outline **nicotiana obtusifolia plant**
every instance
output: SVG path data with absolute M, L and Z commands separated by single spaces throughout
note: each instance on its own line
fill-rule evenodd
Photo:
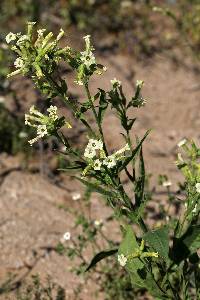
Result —
M 122 234 L 121 244 L 117 247 L 109 249 L 104 249 L 95 255 L 87 269 L 97 266 L 100 261 L 112 255 L 116 255 L 120 268 L 125 268 L 134 287 L 145 289 L 156 299 L 200 299 L 200 286 L 199 282 L 200 274 L 198 250 L 200 246 L 199 202 L 200 196 L 200 150 L 193 141 L 183 140 L 178 144 L 182 152 L 178 154 L 177 165 L 185 178 L 181 193 L 181 199 L 177 198 L 181 206 L 180 215 L 166 217 L 166 224 L 152 230 L 144 216 L 146 203 L 149 198 L 145 186 L 146 178 L 142 147 L 144 141 L 149 133 L 149 130 L 140 140 L 138 136 L 134 142 L 131 138 L 131 131 L 136 119 L 131 117 L 136 109 L 144 105 L 145 101 L 141 94 L 143 81 L 137 81 L 133 97 L 129 99 L 125 95 L 120 81 L 116 79 L 111 80 L 111 88 L 107 92 L 100 87 L 94 96 L 90 90 L 90 79 L 94 74 L 101 75 L 107 69 L 96 61 L 89 36 L 84 37 L 85 49 L 81 52 L 70 47 L 60 47 L 59 42 L 65 32 L 61 30 L 56 38 L 52 32 L 46 33 L 45 29 L 34 30 L 34 23 L 29 22 L 26 35 L 10 33 L 6 36 L 6 41 L 17 55 L 14 65 L 16 69 L 8 77 L 19 74 L 30 76 L 40 91 L 47 96 L 49 106 L 46 113 L 41 113 L 36 107 L 31 107 L 29 114 L 25 114 L 25 123 L 36 129 L 36 136 L 28 142 L 32 145 L 42 137 L 54 136 L 62 143 L 65 149 L 63 155 L 70 156 L 70 164 L 64 168 L 75 171 L 80 175 L 73 176 L 91 190 L 103 195 L 120 225 Z M 64 116 L 59 116 L 56 106 L 51 103 L 55 97 L 59 97 L 73 113 L 78 122 L 82 122 L 86 129 L 88 141 L 84 150 L 74 148 L 66 134 L 62 133 L 64 129 L 72 130 L 70 123 Z M 119 150 L 111 152 L 106 143 L 102 126 L 107 109 L 112 110 L 120 121 L 124 143 Z M 75 83 L 83 88 L 85 92 L 85 101 L 81 102 L 75 101 L 69 97 L 67 82 L 61 76 L 58 65 L 62 62 L 70 66 L 76 74 Z M 132 195 L 126 192 L 123 179 L 125 175 L 132 186 Z M 89 114 L 93 114 L 95 124 L 88 119 Z M 71 238 L 68 233 L 67 239 Z M 169 188 L 169 181 L 166 185 Z

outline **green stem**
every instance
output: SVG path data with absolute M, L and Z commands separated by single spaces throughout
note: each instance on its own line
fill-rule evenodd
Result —
M 148 228 L 146 224 L 144 222 L 142 218 L 141 217 L 138 219 L 138 223 L 140 227 L 143 232 L 144 233 L 148 232 Z
M 95 109 L 91 94 L 90 93 L 88 85 L 88 83 L 86 83 L 85 86 L 86 91 L 88 99 L 90 103 L 92 111 L 94 115 L 96 122 L 98 126 L 99 131 L 101 138 L 102 141 L 104 145 L 104 150 L 107 156 L 108 154 L 105 143 L 103 131 L 101 124 L 99 121 L 97 113 Z

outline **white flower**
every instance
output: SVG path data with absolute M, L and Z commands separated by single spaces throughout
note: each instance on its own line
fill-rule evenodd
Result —
M 178 153 L 177 157 L 178 155 L 178 159 L 180 162 L 184 162 L 184 161 L 182 157 L 182 155 L 183 154 L 179 153 Z
M 102 150 L 103 148 L 103 142 L 100 140 L 90 139 L 88 143 L 87 147 L 90 147 L 96 150 Z
M 103 164 L 107 166 L 109 168 L 114 168 L 112 167 L 116 166 L 116 160 L 114 156 L 112 155 L 107 157 L 106 157 L 103 162 Z
M 197 204 L 195 204 L 195 206 L 193 210 L 192 209 L 192 213 L 194 213 L 194 215 L 197 211 Z
M 84 65 L 89 69 L 92 64 L 96 64 L 96 62 L 94 54 L 90 51 L 91 52 L 85 51 L 83 52 L 81 52 L 81 56 L 80 58 Z
M 21 131 L 19 134 L 19 138 L 23 139 L 27 137 L 28 136 L 26 132 Z
M 48 134 L 48 133 L 46 125 L 38 125 L 37 130 L 37 134 L 39 137 L 43 137 Z
M 36 22 L 28 21 L 27 24 L 31 26 L 33 26 L 37 23 Z
M 91 35 L 87 35 L 82 38 L 84 39 L 86 44 L 90 44 L 90 41 Z
M 127 151 L 130 151 L 131 150 L 129 144 L 128 146 L 128 142 L 125 146 L 116 152 L 115 153 L 114 155 L 116 156 L 120 156 L 122 154 Z
M 16 44 L 19 46 L 21 45 L 19 44 L 21 44 L 28 40 L 29 39 L 27 35 L 22 35 L 18 40 Z
M 80 80 L 75 80 L 74 82 L 79 85 L 82 86 L 83 84 L 84 83 Z
M 75 193 L 72 193 L 72 200 L 76 201 L 81 199 L 81 194 L 77 192 L 73 192 Z
M 43 35 L 46 30 L 47 29 L 39 29 L 38 31 L 37 29 L 38 37 L 44 36 Z
M 199 194 L 200 192 L 200 183 L 196 183 L 195 188 L 196 186 L 196 190 Z
M 87 35 L 82 38 L 85 40 L 89 40 L 91 36 L 92 35 Z
M 122 253 L 121 255 L 118 255 L 118 260 L 119 264 L 123 267 L 126 265 L 127 261 L 126 255 L 125 257 Z
M 28 141 L 28 142 L 30 145 L 31 146 L 41 138 L 38 136 L 34 138 Z
M 95 220 L 94 223 L 95 226 L 98 227 L 103 224 L 103 220 L 101 219 L 99 220 Z
M 5 40 L 6 38 L 6 41 L 8 44 L 12 41 L 16 40 L 16 34 L 15 34 L 11 32 L 6 36 Z
M 101 168 L 102 162 L 98 159 L 97 158 L 94 162 L 93 168 L 95 169 L 93 170 L 101 170 Z
M 17 58 L 14 63 L 14 66 L 19 69 L 21 69 L 23 67 L 24 63 L 22 59 L 21 58 Z
M 173 184 L 169 181 L 166 181 L 162 183 L 163 187 L 168 187 L 172 185 Z
M 64 35 L 64 31 L 61 27 L 59 34 L 57 36 L 56 40 L 59 41 L 62 37 Z
M 177 145 L 179 147 L 181 147 L 187 143 L 187 140 L 185 139 L 181 140 Z
M 38 117 L 43 117 L 43 114 L 36 109 L 34 105 L 31 106 L 29 111 L 31 115 L 40 116 Z
M 65 232 L 61 239 L 60 240 L 61 243 L 65 243 L 63 242 L 68 241 L 71 239 L 71 235 L 70 232 Z
M 84 154 L 85 157 L 88 158 L 92 159 L 93 158 L 96 156 L 96 152 L 94 148 L 90 147 L 86 147 Z
M 52 120 L 53 118 L 53 121 L 56 121 L 58 118 L 57 111 L 57 107 L 52 105 L 46 110 L 49 112 L 49 116 Z
M 110 81 L 113 86 L 113 87 L 117 87 L 121 86 L 121 81 L 120 81 L 115 78 L 114 79 Z
M 144 83 L 145 82 L 141 80 L 137 80 L 136 82 L 136 86 L 140 88 L 142 88 L 142 87 Z

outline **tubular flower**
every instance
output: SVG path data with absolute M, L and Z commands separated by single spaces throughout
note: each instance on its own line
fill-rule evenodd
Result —
M 11 32 L 6 36 L 5 40 L 6 38 L 6 43 L 9 44 L 13 41 L 15 41 L 17 37 L 16 34 L 15 34 Z
M 127 261 L 126 255 L 125 257 L 123 254 L 119 254 L 121 255 L 118 255 L 118 260 L 119 264 L 123 267 L 126 265 Z
M 115 78 L 110 81 L 113 87 L 114 88 L 122 86 L 121 85 L 121 81 L 120 81 Z
M 86 147 L 84 154 L 85 157 L 91 159 L 95 157 L 97 153 L 96 154 L 96 150 L 101 150 L 103 149 L 103 145 L 102 141 L 93 139 L 90 139 Z
M 180 147 L 184 146 L 187 142 L 187 140 L 185 139 L 181 140 L 177 145 L 179 147 Z
M 66 122 L 64 117 L 59 118 L 57 114 L 57 107 L 51 105 L 47 110 L 49 115 L 45 115 L 40 112 L 33 106 L 30 108 L 29 113 L 31 114 L 25 114 L 25 125 L 36 128 L 37 136 L 29 141 L 30 145 L 32 145 L 36 142 L 42 137 L 54 134 L 55 132 L 65 125 L 69 128 L 71 128 L 70 124 Z
M 6 37 L 6 41 L 9 45 L 12 41 L 12 50 L 17 53 L 18 57 L 13 65 L 18 69 L 8 75 L 8 77 L 22 73 L 22 75 L 29 73 L 35 79 L 39 79 L 45 76 L 43 74 L 50 74 L 61 59 L 67 52 L 66 48 L 62 49 L 58 47 L 58 43 L 64 34 L 64 32 L 61 28 L 59 33 L 56 38 L 53 38 L 53 33 L 51 32 L 44 36 L 45 29 L 41 29 L 37 30 L 37 35 L 36 40 L 33 32 L 34 22 L 28 22 L 27 33 L 23 35 L 20 33 L 15 34 L 10 32 Z
M 106 155 L 103 148 L 103 142 L 100 140 L 94 139 L 90 139 L 85 149 L 84 154 L 84 158 L 88 159 L 88 163 L 89 163 L 83 172 L 84 176 L 88 171 L 92 169 L 96 171 L 101 171 L 103 166 L 109 169 L 114 168 L 117 164 L 118 161 L 123 160 L 126 156 L 126 152 L 130 150 L 130 146 L 127 144 L 122 148 L 111 155 L 107 156 Z
M 93 168 L 95 169 L 93 170 L 101 170 L 101 168 L 102 162 L 98 159 L 97 158 L 94 162 Z
M 112 155 L 107 157 L 103 160 L 103 164 L 109 168 L 109 169 L 114 167 L 115 165 L 116 167 L 116 163 L 117 161 L 114 155 Z
M 196 185 L 195 185 L 197 193 L 200 193 L 200 183 L 196 183 Z
M 21 58 L 17 58 L 14 63 L 14 65 L 17 69 L 21 69 L 23 67 L 24 63 L 22 59 Z
M 88 145 L 88 147 L 90 147 L 96 150 L 102 150 L 103 148 L 103 144 L 101 140 L 90 139 Z
M 83 85 L 87 83 L 88 83 L 89 77 L 94 73 L 101 75 L 103 71 L 107 71 L 105 67 L 99 64 L 97 64 L 95 56 L 93 52 L 95 48 L 91 45 L 90 36 L 91 35 L 88 35 L 84 37 L 83 38 L 85 42 L 85 50 L 78 53 L 77 60 L 77 68 L 76 66 L 77 74 L 75 82 L 75 83 L 79 85 Z

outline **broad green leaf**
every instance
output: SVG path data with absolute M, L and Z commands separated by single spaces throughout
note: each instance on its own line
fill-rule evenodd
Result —
M 106 258 L 115 254 L 116 252 L 117 254 L 118 249 L 110 249 L 112 250 L 102 251 L 100 252 L 94 256 L 94 257 L 87 268 L 86 271 L 88 271 L 95 266 L 96 266 L 97 263 L 105 258 Z
M 137 243 L 135 235 L 131 227 L 132 226 L 127 226 L 127 228 L 125 236 L 119 248 L 119 249 L 118 253 L 127 256 L 131 254 L 139 248 L 138 244 Z M 133 284 L 141 287 L 142 285 L 143 287 L 143 279 L 141 282 L 140 276 L 137 274 L 138 270 L 142 270 L 144 268 L 144 264 L 137 258 L 135 258 L 128 261 L 125 267 L 131 276 L 131 278 L 133 282 Z
M 159 253 L 159 257 L 160 255 L 166 262 L 168 261 L 169 249 L 169 230 L 168 226 L 163 226 L 163 227 L 158 229 L 147 232 L 143 237 L 144 240 L 152 247 L 154 251 Z
M 108 197 L 117 197 L 117 194 L 116 193 L 105 189 L 101 187 L 100 187 L 99 183 L 94 183 L 90 182 L 78 177 L 74 176 L 74 178 L 75 178 L 81 182 L 86 186 L 90 188 L 90 190 L 101 194 Z
M 125 267 L 129 274 L 131 278 L 132 285 L 140 288 L 144 288 L 148 289 L 151 294 L 156 297 L 162 297 L 161 299 L 165 298 L 163 293 L 162 292 L 159 288 L 153 277 L 153 276 L 148 270 L 146 266 L 139 258 L 132 258 L 134 259 L 129 259 L 126 264 Z M 119 248 L 118 253 L 127 256 L 131 254 L 136 251 L 139 247 L 137 243 L 135 235 L 131 227 L 132 226 L 127 226 L 126 233 L 124 238 Z
M 200 249 L 200 225 L 193 225 L 192 227 L 191 225 L 185 234 L 182 239 L 183 243 L 186 245 L 190 252 L 190 253 L 194 253 L 195 252 L 199 249 Z
M 181 238 L 177 239 L 178 238 L 174 239 L 174 241 L 172 251 L 172 259 L 178 264 L 183 260 L 187 258 L 197 251 L 199 248 L 200 250 L 200 225 L 191 225 L 186 232 Z

